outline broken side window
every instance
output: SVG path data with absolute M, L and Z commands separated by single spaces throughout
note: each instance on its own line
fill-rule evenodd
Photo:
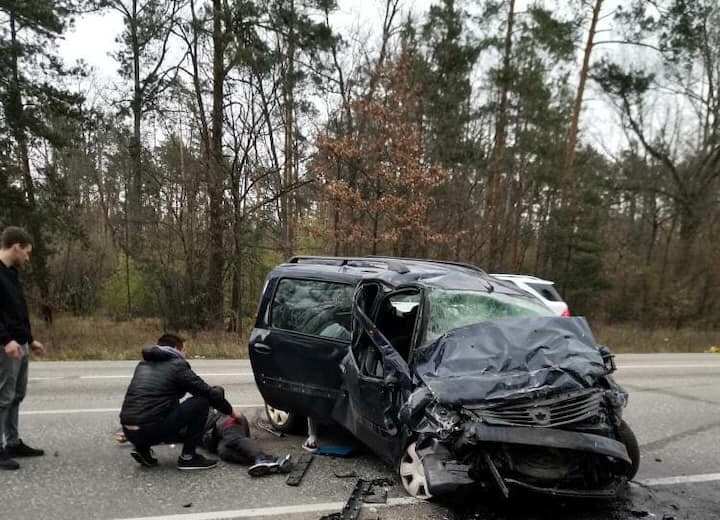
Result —
M 351 315 L 351 309 L 353 290 L 351 285 L 330 282 L 285 278 L 280 281 L 276 290 L 272 304 L 270 325 L 274 328 L 346 341 L 350 341 Z
M 409 357 L 413 336 L 420 306 L 421 296 L 419 290 L 411 290 L 390 295 L 383 301 L 378 310 L 377 317 L 375 322 L 379 331 L 384 335 L 396 351 L 407 361 Z

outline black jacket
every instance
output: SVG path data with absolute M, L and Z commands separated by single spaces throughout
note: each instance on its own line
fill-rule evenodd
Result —
M 19 280 L 18 271 L 13 267 L 8 267 L 0 260 L 0 347 L 3 347 L 13 340 L 21 344 L 29 343 L 33 341 L 25 296 Z
M 205 397 L 212 407 L 226 414 L 232 414 L 232 407 L 224 397 L 224 390 L 220 387 L 211 387 L 193 372 L 187 361 L 156 346 L 144 347 L 142 354 L 144 361 L 140 362 L 136 368 L 121 409 L 120 420 L 122 425 L 140 425 L 162 422 L 179 404 L 179 400 L 187 393 L 197 397 Z

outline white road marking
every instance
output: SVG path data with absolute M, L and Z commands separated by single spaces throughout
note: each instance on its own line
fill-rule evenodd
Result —
M 646 479 L 638 482 L 643 485 L 653 487 L 660 486 L 695 483 L 698 483 L 720 481 L 720 473 L 712 473 L 708 474 L 689 475 L 651 479 Z
M 304 504 L 294 505 L 209 512 L 181 514 L 158 516 L 136 517 L 115 520 L 226 520 L 259 517 L 281 516 L 286 517 L 293 514 L 314 513 L 319 513 L 331 511 L 340 511 L 344 505 L 343 502 Z M 720 473 L 715 473 L 640 480 L 638 484 L 651 487 L 659 486 L 720 481 Z M 363 507 L 384 507 L 403 506 L 419 504 L 424 501 L 410 497 L 389 498 L 387 504 L 364 504 Z
M 37 377 L 30 377 L 29 381 L 73 380 L 75 379 L 84 380 L 92 380 L 115 379 L 130 379 L 133 374 L 119 374 L 115 375 L 98 375 L 76 376 L 59 376 Z M 199 372 L 198 375 L 202 377 L 227 377 L 231 376 L 250 377 L 254 375 L 253 372 L 233 372 L 211 373 L 205 373 Z
M 76 414 L 103 413 L 120 412 L 120 408 L 90 408 L 86 409 L 62 409 L 21 411 L 19 415 L 55 415 Z M 245 409 L 260 408 L 264 407 L 264 404 L 233 404 L 233 408 Z
M 294 514 L 339 511 L 346 505 L 342 502 L 327 502 L 329 503 L 305 504 L 296 505 L 221 511 L 202 513 L 194 513 L 132 518 L 116 520 L 224 520 L 272 516 L 285 516 Z M 362 508 L 371 507 L 379 508 L 411 505 L 424 502 L 421 500 L 410 497 L 389 498 L 386 504 L 363 504 Z

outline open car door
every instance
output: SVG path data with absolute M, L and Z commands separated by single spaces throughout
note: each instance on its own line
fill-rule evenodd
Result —
M 391 301 L 394 295 L 406 294 L 408 290 L 386 294 L 379 290 L 376 282 L 365 282 L 356 289 L 353 307 L 353 326 L 350 352 L 345 357 L 341 365 L 344 395 L 338 402 L 332 416 L 386 461 L 392 462 L 398 455 L 400 447 L 398 413 L 402 391 L 411 387 L 411 376 L 407 363 L 369 316 L 375 316 L 385 302 Z M 419 306 L 419 290 L 414 290 L 418 296 L 417 313 Z M 399 307 L 404 310 L 410 308 L 407 304 Z

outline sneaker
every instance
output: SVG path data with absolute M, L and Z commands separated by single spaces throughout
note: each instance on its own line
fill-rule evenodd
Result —
M 293 463 L 292 465 L 291 455 L 287 454 L 286 456 L 282 458 L 279 462 L 278 469 L 279 472 L 284 474 L 292 472 Z
M 148 468 L 158 466 L 158 460 L 154 456 L 154 452 L 150 449 L 136 449 L 130 453 L 134 460 L 143 466 Z
M 200 470 L 209 469 L 218 465 L 218 461 L 214 459 L 209 459 L 199 454 L 195 454 L 191 457 L 187 458 L 183 456 L 178 457 L 177 468 L 180 470 Z
M 20 467 L 20 465 L 8 455 L 7 450 L 0 449 L 0 470 L 18 470 Z
M 248 474 L 253 477 L 259 477 L 274 473 L 289 473 L 291 469 L 291 458 L 289 454 L 282 458 L 282 459 L 266 455 L 261 455 L 256 458 L 255 463 L 248 470 Z
M 19 440 L 17 445 L 9 446 L 5 447 L 9 457 L 36 457 L 44 455 L 44 450 L 32 448 L 28 446 L 21 440 Z

